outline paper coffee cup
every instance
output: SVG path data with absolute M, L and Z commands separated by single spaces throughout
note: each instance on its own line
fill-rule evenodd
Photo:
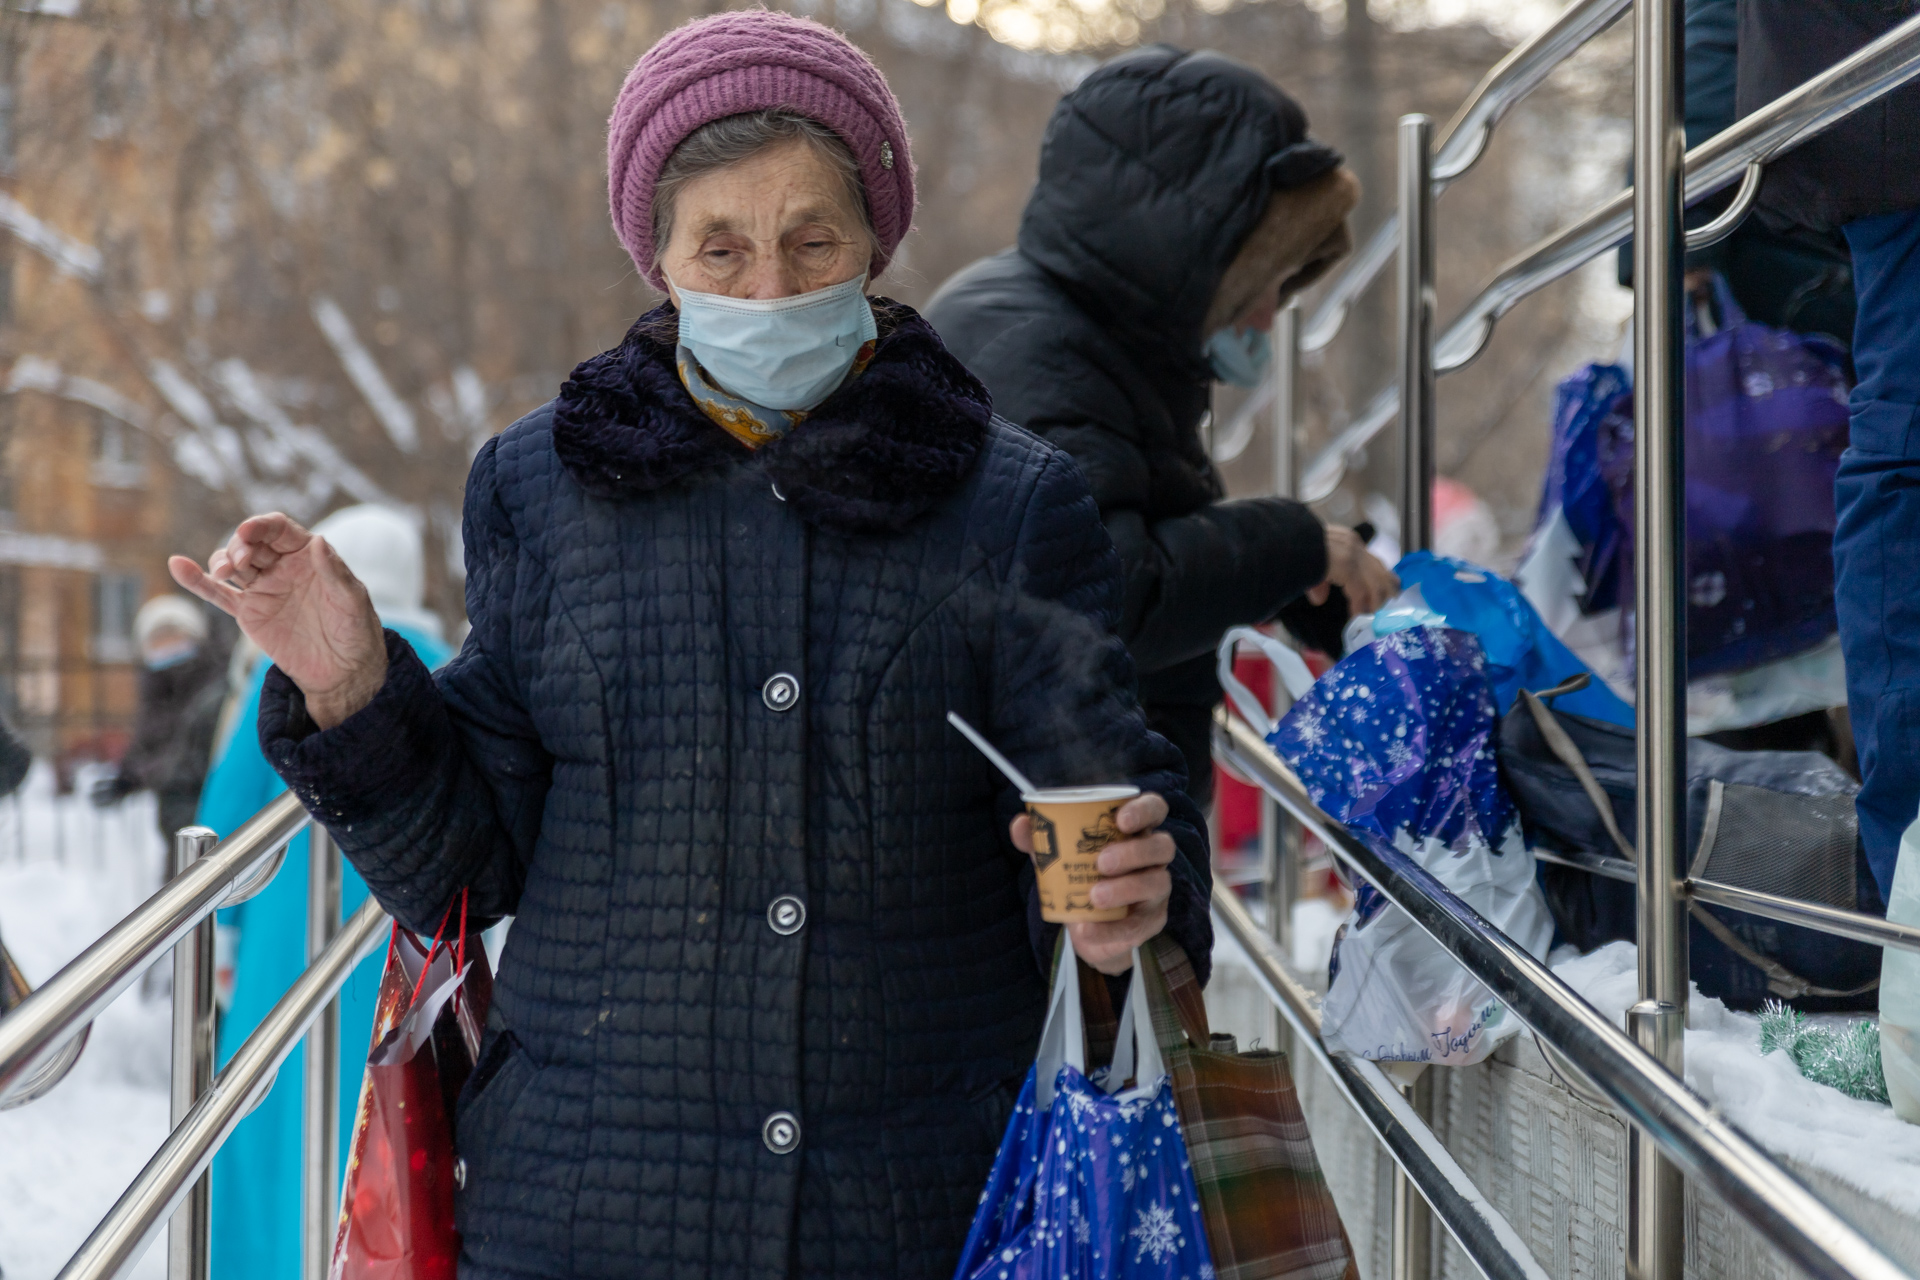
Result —
M 1126 837 L 1116 825 L 1117 808 L 1140 794 L 1138 787 L 1128 785 L 1043 789 L 1023 795 L 1032 823 L 1036 880 L 1043 919 L 1055 923 L 1113 921 L 1127 917 L 1130 907 L 1096 908 L 1089 903 L 1088 892 L 1102 877 L 1096 865 L 1099 854 L 1108 845 Z

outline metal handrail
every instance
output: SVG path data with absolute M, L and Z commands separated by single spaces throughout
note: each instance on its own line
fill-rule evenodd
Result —
M 1320 1016 L 1315 997 L 1275 953 L 1273 945 L 1230 888 L 1216 881 L 1212 897 L 1212 917 L 1245 953 L 1256 978 L 1296 1034 L 1296 1041 L 1330 1076 L 1472 1262 L 1488 1280 L 1547 1280 L 1547 1274 L 1507 1219 L 1484 1196 L 1440 1140 L 1374 1062 L 1329 1052 L 1320 1039 Z
M 1920 928 L 1825 904 L 1778 895 L 1708 879 L 1691 878 L 1681 882 L 1685 895 L 1700 901 L 1880 947 L 1888 947 L 1920 953 Z M 1634 864 L 1624 859 L 1590 852 L 1566 853 L 1535 850 L 1535 860 L 1568 867 L 1624 883 L 1638 883 Z
M 1480 160 L 1498 122 L 1566 59 L 1614 23 L 1628 8 L 1632 0 L 1574 0 L 1550 25 L 1516 47 L 1489 70 L 1439 135 L 1434 154 L 1431 189 L 1436 196 Z M 1300 343 L 1306 352 L 1326 348 L 1342 326 L 1352 304 L 1394 256 L 1398 234 L 1398 212 L 1389 215 L 1329 287 L 1307 324 Z
M 1838 1280 L 1911 1280 L 1907 1272 L 1843 1219 L 1553 973 L 1404 855 L 1377 853 L 1317 807 L 1295 775 L 1256 732 L 1222 710 L 1216 711 L 1213 739 L 1214 756 L 1268 794 L 1447 950 L 1528 1028 L 1571 1060 L 1616 1109 L 1692 1177 L 1710 1188 L 1810 1275 Z
M 1752 164 L 1765 164 L 1860 108 L 1920 75 L 1920 17 L 1916 15 L 1836 65 L 1694 148 L 1685 158 L 1686 198 L 1691 205 L 1742 179 Z M 1521 300 L 1626 240 L 1631 234 L 1633 190 L 1624 189 L 1574 223 L 1540 241 L 1504 266 L 1436 340 L 1434 370 L 1440 376 L 1466 367 L 1482 352 L 1497 321 Z M 1398 387 L 1388 387 L 1313 461 L 1301 478 L 1300 495 L 1308 503 L 1324 499 L 1336 489 L 1351 459 L 1398 414 Z
M 60 1051 L 44 1058 L 37 1069 L 18 1078 L 10 1092 L 0 1097 L 0 1111 L 16 1108 L 36 1100 L 57 1085 L 71 1069 L 85 1048 L 90 1032 L 84 1029 L 66 1042 Z M 18 991 L 23 1001 L 33 989 L 4 947 L 0 943 L 0 991 L 10 984 Z M 11 1013 L 11 1007 L 0 1001 L 0 1019 Z
M 274 800 L 201 859 L 175 877 L 0 1020 L 0 1099 L 9 1098 L 77 1037 L 153 962 L 220 907 L 244 901 L 263 888 L 284 859 L 286 843 L 311 820 L 290 792 Z
M 361 907 L 315 961 L 289 989 L 249 1037 L 61 1272 L 58 1280 L 117 1280 L 132 1269 L 257 1098 L 269 1088 L 281 1063 L 349 977 L 358 961 L 375 947 L 389 918 L 371 899 Z

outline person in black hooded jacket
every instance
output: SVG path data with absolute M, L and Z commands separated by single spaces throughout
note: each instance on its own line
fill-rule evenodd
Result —
M 925 311 L 947 346 L 991 390 L 996 410 L 1068 452 L 1087 475 L 1126 572 L 1120 629 L 1133 654 L 1150 726 L 1183 749 L 1194 794 L 1203 804 L 1210 790 L 1207 716 L 1220 695 L 1212 652 L 1227 627 L 1269 622 L 1289 606 L 1288 623 L 1335 646 L 1348 607 L 1370 612 L 1398 586 L 1350 530 L 1325 525 L 1300 503 L 1272 497 L 1228 501 L 1200 434 L 1215 378 L 1249 384 L 1258 381 L 1275 310 L 1350 250 L 1346 218 L 1358 199 L 1359 185 L 1336 151 L 1309 138 L 1304 110 L 1261 74 L 1220 54 L 1155 44 L 1104 64 L 1058 104 L 1042 141 L 1038 181 L 1023 214 L 1016 247 L 968 266 L 943 285 Z

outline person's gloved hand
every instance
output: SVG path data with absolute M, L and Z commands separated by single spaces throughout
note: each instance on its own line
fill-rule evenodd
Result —
M 133 785 L 120 774 L 116 773 L 95 780 L 89 791 L 90 802 L 97 808 L 107 808 L 119 804 L 136 789 Z
M 1395 574 L 1369 552 L 1366 545 L 1352 529 L 1330 524 L 1325 529 L 1327 549 L 1327 574 L 1325 579 L 1306 593 L 1307 600 L 1315 606 L 1325 603 L 1333 586 L 1341 588 L 1348 600 L 1352 616 L 1373 613 L 1400 591 L 1400 582 Z

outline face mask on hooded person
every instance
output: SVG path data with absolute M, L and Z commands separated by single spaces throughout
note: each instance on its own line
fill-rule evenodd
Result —
M 194 658 L 207 638 L 207 624 L 203 610 L 195 603 L 177 595 L 165 594 L 147 601 L 136 614 L 134 622 L 135 639 L 143 666 L 156 672 L 176 667 Z
M 1204 347 L 1213 374 L 1220 381 L 1239 387 L 1251 388 L 1260 384 L 1272 358 L 1272 346 L 1268 332 L 1231 325 L 1214 333 Z
M 155 637 L 153 641 L 142 648 L 143 665 L 150 671 L 163 671 L 189 661 L 199 652 L 199 643 L 191 637 L 167 629 Z

